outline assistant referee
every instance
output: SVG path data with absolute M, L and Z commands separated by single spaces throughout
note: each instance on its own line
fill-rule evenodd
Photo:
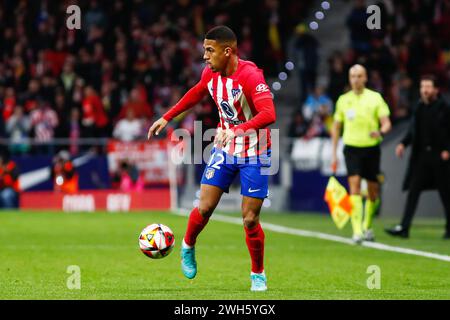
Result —
M 333 151 L 332 156 L 332 168 L 337 168 L 337 145 L 343 127 L 344 156 L 348 174 L 348 179 L 352 209 L 351 219 L 353 231 L 353 240 L 359 244 L 362 240 L 374 241 L 374 234 L 371 228 L 373 217 L 379 205 L 379 184 L 378 177 L 380 170 L 380 145 L 382 138 L 391 128 L 391 123 L 389 119 L 390 111 L 382 96 L 377 92 L 366 88 L 367 76 L 366 70 L 362 65 L 356 64 L 349 69 L 349 80 L 351 87 L 350 91 L 340 96 L 336 104 L 332 134 Z M 367 179 L 368 191 L 368 196 L 363 209 L 363 202 L 361 194 L 361 178 Z

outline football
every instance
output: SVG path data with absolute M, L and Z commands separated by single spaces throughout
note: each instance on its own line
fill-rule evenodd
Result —
M 172 230 L 168 227 L 162 224 L 151 224 L 144 228 L 140 234 L 139 238 L 139 242 L 140 250 L 148 257 L 154 259 L 159 259 L 168 256 L 172 250 L 175 244 L 175 238 Z

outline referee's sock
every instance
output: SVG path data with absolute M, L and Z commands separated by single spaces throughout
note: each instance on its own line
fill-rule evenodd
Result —
M 370 230 L 372 227 L 373 218 L 378 208 L 380 203 L 380 199 L 378 197 L 374 202 L 369 199 L 366 200 L 365 205 L 364 215 L 363 228 L 364 231 Z
M 363 205 L 362 196 L 360 195 L 351 195 L 350 198 L 352 205 L 351 224 L 352 222 L 353 234 L 355 236 L 362 236 L 363 232 L 362 230 L 363 210 Z

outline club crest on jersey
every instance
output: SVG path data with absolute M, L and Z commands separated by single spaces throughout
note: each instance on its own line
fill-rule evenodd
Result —
M 205 173 L 206 180 L 207 178 L 208 180 L 212 178 L 214 176 L 215 170 L 214 168 L 208 168 Z
M 241 90 L 238 88 L 234 89 L 231 90 L 233 99 L 235 99 L 238 94 L 239 94 Z

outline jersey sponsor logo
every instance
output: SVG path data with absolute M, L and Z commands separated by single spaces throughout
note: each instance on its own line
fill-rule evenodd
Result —
M 256 94 L 267 92 L 269 92 L 269 88 L 266 84 L 262 83 L 260 84 L 258 84 L 255 89 L 257 93 Z
M 244 123 L 244 121 L 242 120 L 237 120 L 225 119 L 226 122 L 234 125 L 238 125 Z
M 235 89 L 233 89 L 231 90 L 233 99 L 235 99 L 237 97 L 241 90 L 237 88 Z
M 207 178 L 208 180 L 212 178 L 214 176 L 215 170 L 216 169 L 210 168 L 209 167 L 205 173 L 206 180 Z
M 228 118 L 232 119 L 234 116 L 234 112 L 231 107 L 227 101 L 222 101 L 220 104 L 221 108 L 223 112 Z

